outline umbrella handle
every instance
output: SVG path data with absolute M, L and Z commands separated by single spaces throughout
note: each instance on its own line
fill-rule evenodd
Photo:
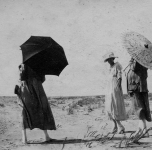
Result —
M 123 71 L 125 72 L 125 71 L 131 63 L 129 63 L 125 68 Z

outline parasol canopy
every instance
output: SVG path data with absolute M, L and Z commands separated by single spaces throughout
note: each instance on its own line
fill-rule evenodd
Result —
M 139 63 L 145 67 L 149 69 L 152 69 L 152 45 L 150 41 L 142 35 L 138 33 L 134 32 L 128 32 L 123 35 L 123 43 L 124 47 L 125 47 L 132 58 L 133 58 Z

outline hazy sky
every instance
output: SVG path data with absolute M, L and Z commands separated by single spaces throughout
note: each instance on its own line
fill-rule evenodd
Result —
M 135 31 L 143 35 L 152 41 L 152 0 L 0 0 L 0 20 L 1 18 L 0 29 L 1 36 L 0 45 L 0 85 L 1 83 L 0 91 L 0 95 L 13 95 L 15 85 L 18 79 L 18 72 L 17 67 L 22 61 L 21 51 L 19 46 L 27 40 L 31 35 L 40 36 L 50 36 L 64 48 L 69 64 L 63 71 L 59 77 L 55 76 L 47 76 L 44 84 L 44 88 L 48 96 L 89 95 L 97 95 L 104 94 L 107 64 L 103 63 L 102 56 L 107 51 L 112 50 L 119 58 L 115 61 L 119 61 L 125 68 L 130 58 L 130 56 L 122 46 L 121 35 L 127 31 Z M 149 71 L 149 76 L 148 81 L 149 91 L 152 92 L 152 71 Z M 125 94 L 126 92 L 125 77 L 123 73 L 123 88 Z

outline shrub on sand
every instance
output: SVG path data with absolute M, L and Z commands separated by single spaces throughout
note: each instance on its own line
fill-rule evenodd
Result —
M 1 103 L 0 102 L 0 107 L 5 107 L 5 105 Z
M 74 109 L 71 104 L 69 104 L 69 108 L 67 110 L 67 114 L 69 115 L 74 114 L 74 110 L 72 109 Z

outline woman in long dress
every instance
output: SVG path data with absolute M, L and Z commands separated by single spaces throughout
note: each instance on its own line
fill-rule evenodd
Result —
M 42 83 L 44 82 L 45 78 L 44 76 L 36 73 L 29 67 L 23 64 L 22 63 L 19 67 L 19 77 L 20 85 L 18 86 L 16 86 L 15 93 L 18 96 L 19 104 L 23 109 L 22 112 L 22 141 L 23 143 L 27 143 L 27 139 L 26 130 L 27 128 L 31 129 L 38 128 L 44 131 L 45 136 L 45 140 L 47 141 L 51 140 L 51 139 L 48 134 L 47 130 L 56 130 L 55 122 L 54 119 L 47 97 L 43 88 Z
M 136 131 L 133 136 L 139 138 L 134 139 L 134 142 L 138 141 L 138 139 L 139 139 L 144 136 L 144 135 L 149 136 L 148 132 L 146 135 L 147 129 L 146 121 L 150 122 L 152 121 L 151 116 L 149 103 L 148 94 L 147 78 L 148 76 L 147 68 L 138 63 L 135 59 L 131 58 L 130 62 L 129 63 L 129 69 L 126 76 L 127 78 L 127 89 L 128 93 L 132 98 L 132 109 L 135 113 L 139 120 L 138 126 Z
M 112 133 L 116 133 L 117 132 L 120 134 L 125 132 L 125 128 L 124 127 L 121 123 L 120 121 L 126 120 L 126 113 L 124 101 L 122 87 L 121 88 L 122 75 L 121 73 L 122 67 L 117 61 L 115 64 L 114 59 L 117 57 L 115 57 L 113 52 L 109 53 L 107 53 L 104 57 L 104 62 L 108 62 L 110 66 L 109 73 L 108 83 L 107 88 L 107 92 L 105 98 L 105 110 L 109 118 L 109 119 L 113 121 L 113 124 Z

